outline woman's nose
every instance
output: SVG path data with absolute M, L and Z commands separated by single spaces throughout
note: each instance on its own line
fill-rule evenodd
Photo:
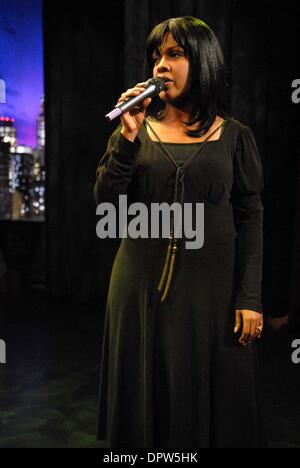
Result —
M 159 73 L 169 69 L 170 68 L 169 65 L 168 61 L 163 57 L 162 57 L 157 67 L 157 70 Z

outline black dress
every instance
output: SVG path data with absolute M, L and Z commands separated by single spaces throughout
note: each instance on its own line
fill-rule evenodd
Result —
M 200 151 L 203 143 L 167 144 L 167 148 L 179 166 L 199 147 L 199 151 L 184 172 L 184 203 L 204 203 L 204 246 L 199 249 L 184 249 L 185 238 L 178 239 L 178 249 L 170 290 L 166 301 L 162 303 L 157 288 L 165 261 L 168 238 L 123 238 L 113 264 L 106 308 L 101 366 L 99 404 L 98 439 L 106 440 L 110 448 L 253 448 L 266 446 L 260 405 L 258 368 L 256 344 L 241 346 L 233 332 L 236 308 L 261 312 L 262 236 L 263 207 L 261 200 L 263 185 L 262 165 L 251 129 L 234 119 L 230 118 L 225 121 L 220 140 L 208 141 Z M 172 203 L 176 170 L 159 144 L 151 140 L 144 124 L 133 144 L 120 135 L 120 127 L 113 133 L 98 168 L 95 195 L 97 202 L 113 202 L 117 207 L 119 194 L 128 194 L 128 203 L 141 202 L 150 208 L 150 203 Z

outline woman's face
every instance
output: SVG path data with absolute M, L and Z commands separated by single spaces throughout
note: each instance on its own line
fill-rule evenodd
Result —
M 165 36 L 165 40 L 160 49 L 160 53 L 158 55 L 155 51 L 153 54 L 154 63 L 153 72 L 153 78 L 164 77 L 170 78 L 170 81 L 166 82 L 168 88 L 166 91 L 162 91 L 159 95 L 161 100 L 172 103 L 172 101 L 181 95 L 186 85 L 189 71 L 189 62 L 185 55 L 184 51 L 177 43 L 170 32 Z

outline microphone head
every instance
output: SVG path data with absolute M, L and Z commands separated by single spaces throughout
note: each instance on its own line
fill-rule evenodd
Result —
M 147 81 L 146 88 L 150 85 L 154 85 L 156 89 L 155 94 L 156 95 L 158 95 L 160 92 L 168 89 L 167 87 L 164 79 L 160 77 L 156 77 L 158 78 L 151 78 L 148 80 Z

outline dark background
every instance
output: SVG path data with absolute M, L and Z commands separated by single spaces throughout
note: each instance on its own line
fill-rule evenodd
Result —
M 231 86 L 228 92 L 228 113 L 251 127 L 255 135 L 264 167 L 264 251 L 263 300 L 265 316 L 272 317 L 290 316 L 292 325 L 296 327 L 300 321 L 300 299 L 298 293 L 298 277 L 300 261 L 299 170 L 299 125 L 300 105 L 291 103 L 292 81 L 300 76 L 300 61 L 297 54 L 298 27 L 295 2 L 288 0 L 284 7 L 275 9 L 270 1 L 226 0 L 211 1 L 173 0 L 113 0 L 99 7 L 98 2 L 88 0 L 75 6 L 69 1 L 44 0 L 43 5 L 44 55 L 46 114 L 47 213 L 45 225 L 37 224 L 0 222 L 0 243 L 8 268 L 8 289 L 14 291 L 27 290 L 30 286 L 47 289 L 48 297 L 55 301 L 79 304 L 104 304 L 106 296 L 111 267 L 118 241 L 96 239 L 95 231 L 96 221 L 93 188 L 97 164 L 106 147 L 108 138 L 116 124 L 106 122 L 104 116 L 113 106 L 121 92 L 142 79 L 143 73 L 144 42 L 148 33 L 155 24 L 169 17 L 188 15 L 199 17 L 210 25 L 220 40 L 229 72 Z
M 111 264 L 115 247 L 112 242 L 98 240 L 95 235 L 95 207 L 92 192 L 95 176 L 95 170 L 114 125 L 106 122 L 103 116 L 113 105 L 121 92 L 142 78 L 143 49 L 146 36 L 154 25 L 169 17 L 188 15 L 199 17 L 210 25 L 220 40 L 231 77 L 228 113 L 252 127 L 263 160 L 265 181 L 264 200 L 264 309 L 267 316 L 281 316 L 289 313 L 294 323 L 299 322 L 300 302 L 298 293 L 299 251 L 299 123 L 300 107 L 291 102 L 291 82 L 300 76 L 299 61 L 297 54 L 298 26 L 293 2 L 287 1 L 282 8 L 273 8 L 271 2 L 220 0 L 216 1 L 134 0 L 119 1 L 113 0 L 99 8 L 98 2 L 85 1 L 72 8 L 67 8 L 67 2 L 44 1 L 45 92 L 46 98 L 47 152 L 47 275 L 49 293 L 52 297 L 79 302 L 96 303 L 105 300 Z
M 230 74 L 231 85 L 228 96 L 228 114 L 253 128 L 264 166 L 264 253 L 263 294 L 264 314 L 270 318 L 290 316 L 290 331 L 275 336 L 266 334 L 262 349 L 267 420 L 273 447 L 300 447 L 299 380 L 299 367 L 291 363 L 291 339 L 296 338 L 300 325 L 300 297 L 299 293 L 300 255 L 300 185 L 299 176 L 300 136 L 299 127 L 300 106 L 292 103 L 292 81 L 300 77 L 300 64 L 297 48 L 298 36 L 297 3 L 288 0 L 281 6 L 268 1 L 206 0 L 132 0 L 101 2 L 87 0 L 80 2 L 43 0 L 47 185 L 46 190 L 46 220 L 44 224 L 0 223 L 0 243 L 9 270 L 0 282 L 0 337 L 7 342 L 8 363 L 1 367 L 0 396 L 0 446 L 80 447 L 95 446 L 95 420 L 104 309 L 111 267 L 119 241 L 96 239 L 96 220 L 93 190 L 97 165 L 115 125 L 105 121 L 104 116 L 112 108 L 121 92 L 141 80 L 144 42 L 153 25 L 170 17 L 192 15 L 204 20 L 215 32 L 221 43 Z

